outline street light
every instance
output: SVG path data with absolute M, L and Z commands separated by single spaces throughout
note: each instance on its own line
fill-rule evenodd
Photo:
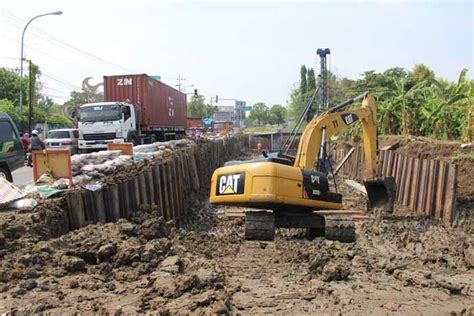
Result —
M 60 11 L 57 11 L 48 13 L 38 15 L 30 19 L 25 26 L 22 33 L 21 44 L 21 48 L 20 69 L 20 93 L 19 97 L 20 107 L 20 112 L 22 111 L 23 101 L 23 89 L 22 85 L 23 73 L 23 69 L 24 49 L 24 36 L 27 28 L 33 20 L 37 19 L 37 18 L 49 15 L 60 15 L 64 12 Z

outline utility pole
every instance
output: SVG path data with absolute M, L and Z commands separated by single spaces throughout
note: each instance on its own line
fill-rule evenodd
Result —
M 176 80 L 178 81 L 178 84 L 175 86 L 177 86 L 179 91 L 181 92 L 182 85 L 182 81 L 186 81 L 188 79 L 181 77 L 180 74 Z
M 34 92 L 33 87 L 33 78 L 32 63 L 30 59 L 29 61 L 29 107 L 28 124 L 29 134 L 31 134 L 32 128 L 31 129 L 32 123 L 32 114 L 33 110 L 32 101 Z

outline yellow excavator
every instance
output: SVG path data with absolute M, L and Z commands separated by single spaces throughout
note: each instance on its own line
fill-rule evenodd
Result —
M 307 125 L 301 136 L 296 156 L 280 154 L 248 161 L 227 163 L 214 171 L 211 181 L 210 203 L 218 205 L 226 205 L 262 209 L 266 211 L 246 211 L 245 238 L 251 240 L 274 240 L 275 227 L 294 228 L 309 228 L 314 235 L 325 235 L 327 239 L 351 242 L 355 240 L 355 228 L 351 218 L 338 216 L 320 216 L 313 210 L 336 210 L 342 208 L 342 194 L 330 190 L 330 177 L 322 166 L 326 165 L 325 145 L 331 136 L 358 122 L 362 122 L 363 134 L 363 145 L 365 156 L 364 184 L 367 192 L 369 210 L 379 209 L 386 212 L 393 211 L 396 186 L 392 177 L 379 178 L 377 174 L 377 162 L 378 145 L 376 107 L 372 97 L 368 92 L 346 101 L 313 118 Z M 362 99 L 362 107 L 344 110 L 349 105 Z

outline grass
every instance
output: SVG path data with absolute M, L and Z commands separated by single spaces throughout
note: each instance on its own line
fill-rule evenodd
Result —
M 277 132 L 280 128 L 281 130 L 281 126 L 263 126 L 261 127 L 251 127 L 247 128 L 242 132 L 247 133 L 260 133 L 273 132 Z
M 473 162 L 474 162 L 474 151 L 470 151 L 465 153 L 460 153 L 455 156 L 454 156 L 453 160 L 455 161 L 466 160 Z

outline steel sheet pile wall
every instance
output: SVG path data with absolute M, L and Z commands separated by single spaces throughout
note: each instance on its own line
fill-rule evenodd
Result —
M 238 156 L 243 148 L 243 142 L 239 137 L 203 142 L 187 148 L 175 151 L 171 159 L 158 163 L 148 163 L 135 174 L 131 174 L 126 180 L 107 186 L 95 191 L 81 189 L 72 191 L 67 194 L 67 215 L 66 221 L 70 231 L 91 223 L 116 221 L 120 218 L 128 218 L 140 205 L 153 204 L 158 208 L 165 220 L 179 220 L 187 213 L 188 207 L 196 203 L 196 199 L 201 199 L 208 194 L 212 172 L 224 162 Z
M 395 177 L 397 185 L 397 202 L 401 205 L 405 206 L 416 214 L 422 214 L 444 220 L 449 223 L 453 222 L 456 216 L 456 207 L 455 209 L 457 178 L 457 165 L 440 160 L 430 159 L 423 159 L 402 155 L 390 150 L 381 150 L 378 168 L 379 175 Z M 341 172 L 346 176 L 358 181 L 362 181 L 364 164 L 364 155 L 363 150 L 360 146 L 356 146 L 352 154 L 341 169 Z M 333 159 L 335 164 L 339 164 L 347 153 L 348 149 L 336 149 L 333 154 Z

